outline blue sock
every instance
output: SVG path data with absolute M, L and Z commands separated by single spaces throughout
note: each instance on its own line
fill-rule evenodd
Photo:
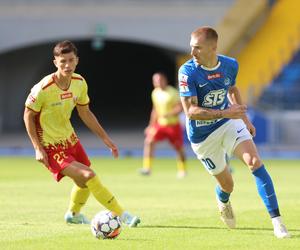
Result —
M 224 203 L 228 202 L 230 195 L 230 193 L 225 192 L 222 190 L 221 189 L 219 185 L 217 185 L 215 190 L 218 198 L 220 198 L 218 199 Z
M 270 176 L 264 166 L 263 164 L 261 167 L 252 172 L 255 178 L 256 183 L 258 192 L 266 207 L 271 217 L 271 218 L 280 216 L 276 195 L 272 181 L 271 177 Z

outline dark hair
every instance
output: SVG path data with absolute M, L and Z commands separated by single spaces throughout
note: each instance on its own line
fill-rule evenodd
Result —
M 192 36 L 196 36 L 205 35 L 205 39 L 210 40 L 212 40 L 217 41 L 218 39 L 218 34 L 215 29 L 212 28 L 208 26 L 204 26 L 202 27 L 201 27 L 192 32 Z
M 76 47 L 71 41 L 67 40 L 63 41 L 62 41 L 56 44 L 53 50 L 53 54 L 54 56 L 58 56 L 62 54 L 66 54 L 72 52 L 77 56 L 78 52 L 77 48 Z
M 167 76 L 166 72 L 162 71 L 157 71 L 153 73 L 153 75 L 157 74 L 161 75 L 166 78 L 167 82 L 168 80 L 168 74 Z

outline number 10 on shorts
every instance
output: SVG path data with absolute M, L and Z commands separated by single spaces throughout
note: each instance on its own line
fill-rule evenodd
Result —
M 205 166 L 208 170 L 212 170 L 216 168 L 215 164 L 213 162 L 210 158 L 202 158 L 201 160 Z

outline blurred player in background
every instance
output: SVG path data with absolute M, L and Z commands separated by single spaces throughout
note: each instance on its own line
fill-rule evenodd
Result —
M 76 107 L 80 118 L 90 130 L 96 134 L 112 152 L 113 157 L 118 158 L 118 148 L 112 141 L 89 108 L 89 99 L 87 91 L 87 83 L 81 75 L 74 73 L 78 62 L 77 49 L 73 43 L 69 41 L 64 41 L 57 43 L 53 50 L 54 58 L 54 65 L 58 68 L 56 72 L 46 76 L 32 88 L 25 104 L 24 120 L 27 131 L 35 150 L 36 160 L 44 164 L 52 173 L 56 181 L 60 181 L 64 176 L 68 176 L 74 181 L 69 208 L 65 216 L 66 223 L 85 224 L 89 224 L 88 220 L 80 211 L 92 192 L 97 201 L 116 215 L 120 216 L 122 221 L 129 226 L 136 226 L 140 221 L 138 217 L 131 215 L 122 208 L 118 203 L 115 197 L 103 186 L 95 172 L 90 167 L 91 163 L 82 146 L 71 124 L 70 119 L 72 111 Z
M 265 205 L 270 215 L 274 229 L 275 236 L 279 238 L 286 238 L 290 236 L 286 228 L 281 219 L 275 191 L 271 178 L 262 162 L 252 139 L 256 132 L 254 127 L 247 117 L 246 113 L 247 109 L 246 105 L 242 104 L 240 93 L 235 83 L 238 70 L 238 64 L 236 60 L 225 56 L 216 54 L 218 35 L 216 31 L 209 27 L 202 27 L 197 29 L 192 33 L 190 42 L 192 59 L 183 64 L 179 70 L 179 86 L 181 99 L 187 120 L 187 130 L 191 146 L 197 157 L 203 164 L 209 173 L 215 177 L 217 182 L 216 191 L 217 202 L 223 222 L 230 228 L 234 228 L 236 223 L 234 214 L 229 199 L 233 189 L 233 181 L 232 176 L 226 163 L 226 153 L 230 156 L 232 153 L 246 164 L 254 176 L 259 194 Z
M 145 130 L 143 168 L 139 171 L 143 175 L 151 175 L 152 162 L 156 143 L 162 140 L 168 140 L 174 148 L 177 154 L 177 177 L 182 178 L 186 176 L 186 160 L 183 141 L 183 131 L 179 119 L 179 115 L 182 111 L 178 90 L 168 84 L 167 76 L 163 72 L 158 72 L 153 75 L 152 80 L 154 88 L 151 95 L 153 107 L 151 112 L 149 124 Z

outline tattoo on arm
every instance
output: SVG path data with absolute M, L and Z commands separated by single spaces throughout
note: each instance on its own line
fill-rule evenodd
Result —
M 206 120 L 217 119 L 222 118 L 222 112 L 221 110 L 217 110 L 201 107 L 198 106 L 198 99 L 196 96 L 193 96 L 189 97 L 181 97 L 182 104 L 186 115 L 191 119 L 194 120 Z

